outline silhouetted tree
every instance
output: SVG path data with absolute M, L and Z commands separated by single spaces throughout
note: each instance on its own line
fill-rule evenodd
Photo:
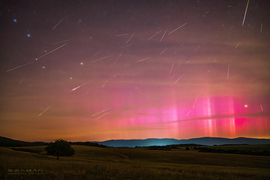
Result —
M 75 151 L 67 141 L 60 139 L 56 139 L 54 143 L 50 143 L 45 149 L 47 151 L 47 155 L 52 155 L 57 156 L 57 161 L 59 158 L 59 156 L 71 156 L 75 154 Z
M 186 147 L 186 150 L 189 150 L 189 147 Z

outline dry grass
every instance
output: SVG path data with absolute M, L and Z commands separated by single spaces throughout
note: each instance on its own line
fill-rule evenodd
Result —
M 85 146 L 72 146 L 75 150 L 75 155 L 71 157 L 60 157 L 60 160 L 56 160 L 56 157 L 45 155 L 44 147 L 26 147 L 40 152 L 40 154 L 17 151 L 7 148 L 0 148 L 0 166 L 4 168 L 4 174 L 7 179 L 56 179 L 58 180 L 75 179 L 151 179 L 224 179 L 270 179 L 270 174 L 269 170 L 270 166 L 270 157 L 229 154 L 207 153 L 201 153 L 195 150 L 176 150 L 172 151 L 152 150 L 148 150 L 145 148 L 101 148 Z M 23 174 L 13 175 L 8 173 L 8 169 L 42 169 L 44 174 Z

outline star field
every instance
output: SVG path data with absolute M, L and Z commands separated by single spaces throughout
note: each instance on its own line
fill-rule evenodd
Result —
M 266 0 L 250 1 L 218 1 L 214 0 L 204 1 L 189 0 L 151 1 L 146 0 L 134 1 L 111 0 L 97 1 L 33 1 L 17 1 L 11 0 L 2 2 L 1 19 L 2 28 L 1 39 L 1 91 L 0 128 L 1 136 L 30 141 L 40 140 L 49 141 L 59 138 L 75 141 L 99 141 L 111 139 L 129 139 L 168 138 L 183 139 L 208 136 L 213 137 L 243 137 L 270 138 L 269 114 L 270 110 L 269 62 L 270 54 L 269 50 L 270 44 L 269 33 L 270 29 L 269 6 Z

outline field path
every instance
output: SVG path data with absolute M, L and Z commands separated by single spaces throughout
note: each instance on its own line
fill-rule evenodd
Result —
M 112 153 L 117 154 L 123 157 L 124 157 L 125 160 L 130 161 L 129 157 L 126 155 L 121 153 L 115 152 Z

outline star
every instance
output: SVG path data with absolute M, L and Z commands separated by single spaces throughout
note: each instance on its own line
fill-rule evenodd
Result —
M 80 65 L 83 65 L 83 62 L 81 62 Z
M 74 78 L 70 77 L 71 80 Z
M 15 19 L 12 21 L 17 22 L 17 20 Z
M 27 33 L 27 37 L 30 37 L 32 35 L 28 34 Z

